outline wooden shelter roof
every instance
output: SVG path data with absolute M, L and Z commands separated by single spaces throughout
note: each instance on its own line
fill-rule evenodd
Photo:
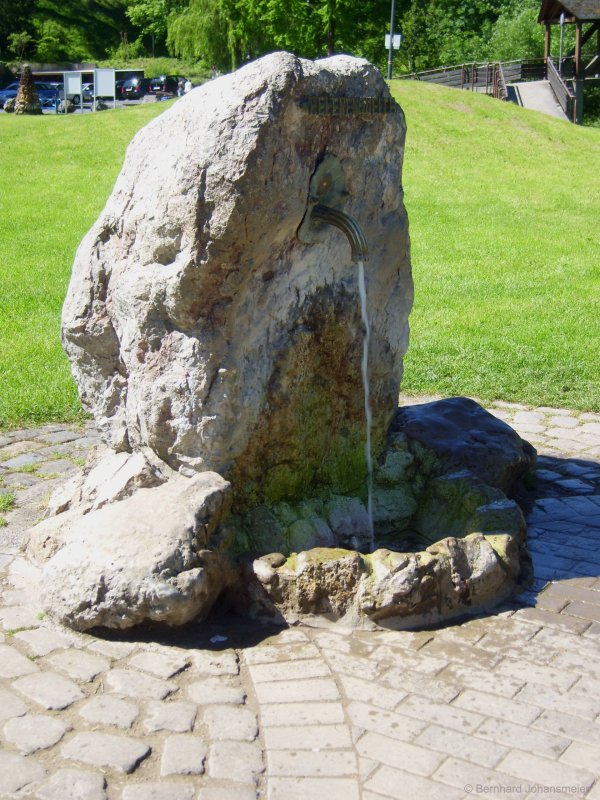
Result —
M 585 22 L 591 22 L 600 20 L 600 0 L 561 0 L 543 0 L 538 19 L 539 23 L 559 24 L 561 12 L 565 14 L 565 21 L 571 23 L 576 21 Z

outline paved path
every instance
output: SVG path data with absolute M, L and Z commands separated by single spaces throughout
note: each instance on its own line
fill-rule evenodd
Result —
M 524 107 L 531 110 L 535 110 L 550 116 L 569 121 L 566 115 L 558 102 L 548 80 L 544 80 L 536 81 L 522 82 L 513 85 L 517 91 L 520 98 L 520 104 Z
M 448 800 L 478 796 L 600 798 L 600 416 L 495 403 L 491 410 L 532 441 L 540 452 L 529 521 L 536 578 L 533 589 L 497 613 L 435 630 L 410 632 L 352 632 L 298 627 L 277 631 L 225 616 L 169 634 L 103 638 L 60 630 L 40 614 L 35 593 L 35 571 L 17 551 L 25 528 L 40 516 L 51 488 L 77 469 L 96 436 L 91 429 L 51 426 L 0 436 L 0 495 L 16 494 L 15 509 L 2 512 L 6 523 L 0 536 L 0 799 L 32 797 L 47 800 L 242 800 L 258 797 L 274 800 L 375 800 L 385 798 Z

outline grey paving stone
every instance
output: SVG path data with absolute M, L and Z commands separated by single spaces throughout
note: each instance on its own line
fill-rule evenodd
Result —
M 264 771 L 261 749 L 256 742 L 217 742 L 211 745 L 208 763 L 208 770 L 210 777 L 217 779 L 228 779 L 245 783 L 253 783 L 258 775 Z
M 0 463 L 0 467 L 7 469 L 15 469 L 26 466 L 37 464 L 43 461 L 43 458 L 34 452 L 27 452 L 4 461 Z
M 5 643 L 0 645 L 0 678 L 9 679 L 38 672 L 39 668 L 36 664 L 18 652 L 18 650 L 10 645 Z
M 304 643 L 299 645 L 289 647 L 264 644 L 244 650 L 244 659 L 247 664 L 256 664 L 274 662 L 284 660 L 295 660 L 320 657 L 320 653 L 313 643 Z
M 337 777 L 354 776 L 357 771 L 357 762 L 355 753 L 351 750 L 340 750 L 317 752 L 310 750 L 294 751 L 284 750 L 273 750 L 267 752 L 267 771 L 270 781 L 274 777 Z M 431 757 L 437 761 L 441 758 L 437 754 L 431 753 Z M 391 751 L 387 750 L 386 755 Z
M 0 609 L 0 623 L 5 631 L 14 631 L 18 629 L 39 627 L 41 623 L 39 616 L 39 609 L 24 605 L 20 606 L 9 606 Z
M 228 705 L 214 705 L 205 709 L 203 716 L 203 722 L 207 727 L 210 741 L 223 741 L 227 740 L 240 741 L 254 741 L 258 734 L 258 726 L 256 714 L 248 708 Z
M 106 781 L 103 775 L 92 772 L 74 769 L 61 769 L 51 776 L 49 781 L 39 788 L 35 796 L 40 800 L 106 800 Z
M 318 677 L 331 676 L 331 671 L 326 662 L 322 659 L 307 659 L 299 661 L 287 661 L 253 665 L 249 668 L 252 678 L 255 683 L 259 683 L 277 681 L 288 681 Z M 343 660 L 347 660 L 349 656 L 345 656 Z
M 44 480 L 36 474 L 22 473 L 11 473 L 3 476 L 3 486 L 7 488 L 13 488 L 30 487 L 41 483 Z
M 140 713 L 137 705 L 129 701 L 106 694 L 100 694 L 94 696 L 79 708 L 79 715 L 88 722 L 95 725 L 113 725 L 125 729 L 130 729 Z
M 24 643 L 27 649 L 32 655 L 39 656 L 44 656 L 56 649 L 65 648 L 73 645 L 75 641 L 73 637 L 58 631 L 42 627 L 33 630 L 23 631 L 16 633 L 14 638 L 20 642 Z
M 143 741 L 129 737 L 119 736 L 97 732 L 87 732 L 83 733 L 77 733 L 66 743 L 62 746 L 61 751 L 64 758 L 80 761 L 101 768 L 109 768 L 128 774 L 134 771 L 138 764 L 150 754 L 150 747 Z
M 37 438 L 46 443 L 51 444 L 60 444 L 73 441 L 81 437 L 80 432 L 77 432 L 65 429 L 39 435 Z
M 204 764 L 207 754 L 207 746 L 201 738 L 192 734 L 173 734 L 165 740 L 161 761 L 160 773 L 163 777 L 171 775 L 199 775 L 204 773 Z
M 67 459 L 62 459 L 56 460 L 46 461 L 40 464 L 39 467 L 38 473 L 44 475 L 50 475 L 52 474 L 64 476 L 77 472 L 79 468 L 77 466 Z
M 259 703 L 285 703 L 309 701 L 319 701 L 338 700 L 340 696 L 335 681 L 331 678 L 313 678 L 311 679 L 300 679 L 267 683 L 255 683 L 255 690 Z
M 478 738 L 478 734 L 464 734 L 458 731 L 433 725 L 427 727 L 413 742 L 450 756 L 455 756 L 485 767 L 495 767 L 502 757 L 508 753 L 509 748 L 500 745 L 496 742 L 488 741 Z
M 445 755 L 431 750 L 421 745 L 391 738 L 375 732 L 369 731 L 359 739 L 356 745 L 356 750 L 360 755 L 396 768 L 403 768 L 412 773 L 425 776 L 431 775 L 445 759 Z
M 159 783 L 151 783 L 129 784 L 124 787 L 120 800 L 194 800 L 195 790 L 194 786 L 179 782 L 172 782 L 162 781 Z
M 156 699 L 161 700 L 178 690 L 177 684 L 147 675 L 136 671 L 123 669 L 114 669 L 106 674 L 105 683 L 107 689 L 116 694 L 137 699 Z
M 203 675 L 226 676 L 226 675 L 235 676 L 239 674 L 239 664 L 237 655 L 231 650 L 215 652 L 203 650 L 199 650 L 192 653 L 193 664 L 196 671 Z
M 524 703 L 516 699 L 505 698 L 485 692 L 469 689 L 463 691 L 453 702 L 451 707 L 474 711 L 484 715 L 507 720 L 524 725 L 530 725 L 541 713 L 541 707 L 528 704 L 532 703 L 537 690 L 533 687 L 534 691 L 526 696 L 530 698 Z
M 484 715 L 455 706 L 455 701 L 450 705 L 431 700 L 425 704 L 422 697 L 411 694 L 404 699 L 396 709 L 397 714 L 410 717 L 422 722 L 436 723 L 441 726 L 455 729 L 465 732 L 472 732 L 484 719 Z
M 42 672 L 33 675 L 29 675 L 18 679 L 12 684 L 20 693 L 49 710 L 60 710 L 68 707 L 78 700 L 84 698 L 84 694 L 75 683 L 66 677 L 50 672 Z
M 70 728 L 68 724 L 59 718 L 33 714 L 10 719 L 4 726 L 3 733 L 6 740 L 12 744 L 24 755 L 28 755 L 36 751 L 49 748 L 62 739 L 64 735 Z
M 144 721 L 144 730 L 148 733 L 165 730 L 166 731 L 185 733 L 192 730 L 197 713 L 197 705 L 186 702 L 170 702 L 150 701 L 146 707 L 148 716 Z
M 215 786 L 202 786 L 199 791 L 197 800 L 256 800 L 258 795 L 256 789 L 252 786 L 243 784 L 236 786 L 225 786 L 221 785 Z M 343 800 L 351 800 L 351 798 L 347 797 Z M 316 799 L 317 795 L 312 796 Z
M 395 681 L 395 675 L 391 676 L 389 682 L 386 678 L 387 673 L 378 681 L 367 681 L 353 676 L 341 675 L 337 676 L 346 696 L 349 700 L 373 704 L 387 710 L 394 709 L 407 694 Z M 382 680 L 387 684 L 391 684 L 395 688 L 390 688 L 386 685 L 382 685 Z
M 304 703 L 274 704 L 266 705 L 261 708 L 261 722 L 263 726 L 270 725 L 276 726 L 293 725 L 317 725 L 336 724 L 345 722 L 344 710 L 341 703 L 333 702 L 306 702 Z
M 266 750 L 311 750 L 315 748 L 322 750 L 341 749 L 348 749 L 353 746 L 349 726 L 341 724 L 336 725 L 286 726 L 272 727 L 268 726 L 263 727 L 262 732 L 265 744 Z
M 22 700 L 11 692 L 4 689 L 0 688 L 0 721 L 21 716 L 27 712 L 27 707 Z
M 359 728 L 383 734 L 392 738 L 404 741 L 412 741 L 427 726 L 427 721 L 422 719 L 414 719 L 364 703 L 352 702 L 346 709 L 349 718 L 353 724 Z
M 567 747 L 570 740 L 564 736 L 557 733 L 550 734 L 534 728 L 517 725 L 509 721 L 494 719 L 490 718 L 484 721 L 482 725 L 476 731 L 477 736 L 508 747 L 513 747 L 515 743 L 531 752 L 553 759 L 557 759 Z M 460 752 L 455 754 L 460 756 Z
M 69 649 L 71 650 L 63 650 L 47 657 L 46 661 L 56 668 L 66 673 L 75 680 L 87 682 L 92 681 L 96 676 L 110 668 L 110 661 L 102 656 L 92 654 L 83 650 Z
M 148 651 L 135 654 L 129 662 L 128 667 L 142 670 L 163 679 L 167 679 L 177 674 L 186 668 L 190 664 L 190 659 L 186 656 L 182 654 L 175 654 L 169 655 Z
M 572 742 L 560 757 L 560 761 L 575 767 L 580 767 L 593 772 L 597 772 L 600 761 L 600 749 L 596 747 L 578 742 Z
M 595 782 L 596 774 L 584 769 L 559 762 L 550 762 L 546 759 L 520 750 L 512 750 L 498 765 L 499 770 L 533 784 L 545 786 L 577 786 L 582 787 L 581 794 L 585 793 Z
M 387 766 L 382 766 L 365 782 L 365 790 L 374 792 L 377 797 L 392 798 L 396 800 L 407 800 L 407 798 L 427 798 L 427 800 L 464 800 L 465 792 L 461 790 L 437 783 L 430 779 L 415 775 L 403 770 L 397 769 Z M 341 794 L 339 800 L 343 800 Z
M 118 660 L 126 657 L 132 653 L 136 647 L 134 643 L 97 639 L 89 645 L 87 649 L 93 652 L 98 653 L 112 659 Z
M 188 687 L 188 692 L 191 699 L 195 702 L 201 705 L 210 704 L 227 704 L 240 705 L 245 702 L 246 695 L 244 690 L 239 686 L 227 684 L 223 681 L 219 681 L 213 678 L 202 681 L 198 681 L 191 683 Z
M 46 769 L 39 763 L 32 758 L 0 750 L 0 797 L 9 798 L 17 796 L 24 797 L 25 793 L 34 789 L 35 785 L 45 777 Z

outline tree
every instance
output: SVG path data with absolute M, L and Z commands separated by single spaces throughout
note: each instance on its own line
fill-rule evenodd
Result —
M 489 43 L 489 57 L 494 60 L 506 61 L 511 60 L 542 57 L 544 53 L 544 34 L 543 27 L 538 24 L 539 4 L 538 0 L 525 0 L 522 6 L 515 8 L 507 8 L 499 17 L 494 27 Z
M 9 51 L 12 52 L 18 61 L 23 61 L 26 53 L 34 41 L 33 37 L 25 31 L 11 34 L 8 37 L 8 43 Z
M 36 4 L 36 0 L 2 0 L 0 3 L 0 57 L 6 58 L 9 42 L 9 37 L 19 31 L 33 34 L 32 15 Z

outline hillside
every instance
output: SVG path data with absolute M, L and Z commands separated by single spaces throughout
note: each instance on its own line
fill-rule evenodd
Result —
M 463 394 L 540 404 L 600 410 L 596 356 L 600 350 L 600 307 L 597 220 L 599 204 L 600 130 L 579 128 L 487 98 L 417 83 L 395 81 L 392 89 L 407 113 L 408 133 L 403 184 L 410 218 L 416 297 L 404 388 L 416 393 Z M 59 342 L 60 311 L 76 246 L 102 208 L 121 165 L 126 145 L 136 130 L 165 108 L 162 104 L 80 117 L 18 118 L 0 115 L 0 146 L 4 159 L 0 177 L 1 302 L 0 307 L 0 426 L 77 418 L 81 410 Z
M 600 409 L 598 357 L 600 350 L 600 268 L 598 226 L 600 202 L 600 130 L 580 127 L 486 97 L 409 81 L 393 81 L 392 91 L 406 112 L 408 129 L 404 176 L 405 198 L 410 219 L 415 296 L 411 338 L 403 389 L 417 393 L 460 394 L 574 408 Z

